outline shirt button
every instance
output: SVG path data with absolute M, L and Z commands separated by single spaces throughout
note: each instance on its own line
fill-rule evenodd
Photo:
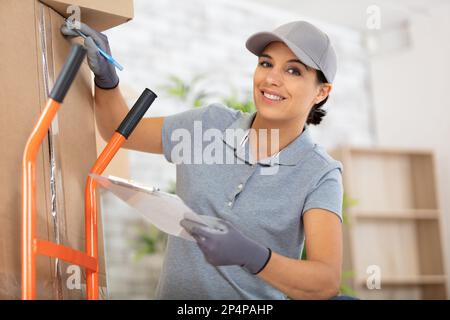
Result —
M 228 201 L 228 206 L 231 207 L 232 205 L 232 201 L 230 201 L 229 203 Z
M 243 188 L 243 184 L 239 184 L 238 187 L 238 189 L 242 189 Z

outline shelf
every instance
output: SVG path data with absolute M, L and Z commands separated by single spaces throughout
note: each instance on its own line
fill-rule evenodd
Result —
M 332 156 L 343 163 L 343 186 L 350 205 L 345 210 L 349 223 L 344 226 L 344 270 L 351 270 L 356 273 L 353 279 L 354 288 L 363 299 L 446 299 L 448 279 L 445 275 L 444 263 L 446 254 L 443 250 L 441 228 L 442 212 L 439 208 L 434 155 L 431 150 L 415 150 L 380 148 L 364 148 L 345 147 L 334 150 Z M 381 272 L 381 285 L 384 290 L 370 290 L 366 288 L 367 275 L 363 272 L 371 265 L 379 265 Z
M 408 276 L 402 277 L 398 276 L 392 277 L 381 277 L 381 286 L 385 285 L 386 286 L 397 286 L 420 285 L 441 285 L 446 283 L 446 275 L 422 275 L 418 276 Z M 359 278 L 358 284 L 362 286 L 366 286 L 366 279 Z
M 430 219 L 439 219 L 439 210 L 431 209 L 416 209 L 394 210 L 381 210 L 353 209 L 349 209 L 349 216 L 359 219 L 391 219 L 400 220 L 421 219 L 425 220 Z

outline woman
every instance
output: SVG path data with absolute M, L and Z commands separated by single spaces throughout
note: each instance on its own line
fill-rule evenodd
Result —
M 219 226 L 219 231 L 185 219 L 180 223 L 194 237 L 196 242 L 170 236 L 157 296 L 162 299 L 310 299 L 330 299 L 339 293 L 342 258 L 342 199 L 341 164 L 333 159 L 310 139 L 309 124 L 318 125 L 326 112 L 321 108 L 328 98 L 336 71 L 336 55 L 327 35 L 307 22 L 297 21 L 283 25 L 272 32 L 258 33 L 249 38 L 246 47 L 259 58 L 254 74 L 253 85 L 254 100 L 257 111 L 251 114 L 236 111 L 219 104 L 215 104 L 169 116 L 143 119 L 124 146 L 126 148 L 146 152 L 164 154 L 167 160 L 177 164 L 177 194 L 197 213 L 213 217 Z M 128 110 L 118 87 L 119 80 L 112 65 L 108 64 L 97 52 L 94 42 L 109 52 L 107 37 L 82 24 L 82 31 L 89 36 L 85 41 L 88 52 L 88 62 L 95 75 L 96 120 L 102 137 L 107 140 Z M 179 153 L 181 131 L 194 140 L 198 126 L 222 134 L 222 144 L 213 155 L 217 161 L 217 152 L 234 163 L 215 161 L 186 161 L 186 154 L 198 154 L 199 143 L 189 144 L 189 152 Z M 308 260 L 298 260 L 304 245 Z M 74 32 L 63 26 L 63 35 L 76 36 Z M 200 154 L 205 155 L 205 141 L 200 143 Z M 229 139 L 228 132 L 239 132 Z M 277 134 L 264 135 L 268 130 Z

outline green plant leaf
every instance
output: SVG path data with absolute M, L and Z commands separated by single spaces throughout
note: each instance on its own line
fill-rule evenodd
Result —
M 165 244 L 167 240 L 167 235 L 159 230 L 155 226 L 151 226 L 147 228 L 140 227 L 137 232 L 136 238 L 132 245 L 134 250 L 134 260 L 138 261 L 145 256 L 154 254 L 154 253 L 162 251 Z
M 174 75 L 170 75 L 168 81 L 169 79 L 169 84 L 160 86 L 159 88 L 164 91 L 169 95 L 173 97 L 178 98 L 185 101 L 190 91 L 190 84 L 186 83 L 180 78 Z

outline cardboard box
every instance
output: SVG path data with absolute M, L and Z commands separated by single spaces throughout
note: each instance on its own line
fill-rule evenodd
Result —
M 21 290 L 21 264 L 20 255 L 21 233 L 21 166 L 25 144 L 47 100 L 47 93 L 52 87 L 70 49 L 71 43 L 60 34 L 59 28 L 63 21 L 62 16 L 37 0 L 1 0 L 0 5 L 0 30 L 6 30 L 0 38 L 1 57 L 0 62 L 0 130 L 2 155 L 0 159 L 0 261 L 0 299 L 19 299 Z M 36 164 L 36 184 L 37 238 L 57 242 L 84 251 L 84 192 L 87 175 L 96 158 L 96 146 L 91 73 L 85 60 L 52 125 L 51 131 L 41 147 Z M 77 269 L 67 263 L 40 256 L 37 260 L 37 298 L 42 299 L 81 299 L 85 297 L 83 286 L 78 290 Z M 106 287 L 101 218 L 99 217 L 99 241 L 100 285 Z M 115 2 L 109 1 L 102 19 L 106 21 L 111 12 L 117 17 Z M 85 284 L 85 272 L 81 268 L 81 283 Z M 112 26 L 116 20 L 111 20 L 105 25 Z M 52 188 L 50 182 L 52 178 L 55 183 Z M 93 4 L 103 1 L 88 1 Z M 122 17 L 125 22 L 130 17 Z
M 133 0 L 113 0 L 115 1 L 107 0 L 39 0 L 44 3 L 66 18 L 70 15 L 67 11 L 67 8 L 71 5 L 77 5 L 80 9 L 81 18 L 80 20 L 97 30 L 102 31 L 121 24 L 125 23 L 133 18 Z

